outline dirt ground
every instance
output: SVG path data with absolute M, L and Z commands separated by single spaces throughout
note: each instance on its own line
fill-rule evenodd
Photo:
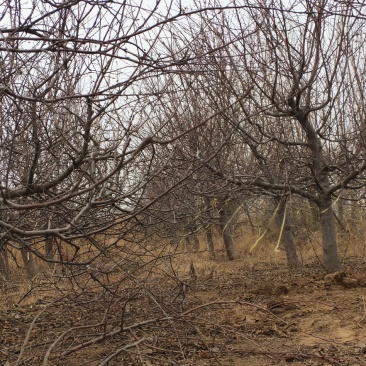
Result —
M 342 274 L 325 277 L 323 271 L 310 265 L 291 273 L 283 268 L 265 263 L 250 271 L 240 268 L 240 264 L 234 264 L 232 272 L 223 275 L 220 279 L 216 291 L 208 290 L 205 295 L 200 291 L 199 296 L 203 296 L 208 300 L 212 300 L 216 297 L 237 299 L 239 303 L 228 307 L 224 314 L 227 323 L 245 334 L 244 339 L 234 337 L 227 344 L 226 355 L 220 359 L 222 365 L 234 365 L 238 366 L 251 365 L 366 365 L 366 310 L 365 305 L 366 269 L 363 263 L 349 261 L 345 267 L 349 270 Z M 196 365 L 210 365 L 202 361 L 196 361 Z
M 147 319 L 153 319 L 154 303 L 158 303 L 158 295 L 149 303 L 139 299 L 128 301 L 132 308 L 124 313 L 134 319 L 125 321 L 125 326 L 132 325 L 127 335 L 118 331 L 106 340 L 94 341 L 92 333 L 101 334 L 95 328 L 82 336 L 91 340 L 89 347 L 61 355 L 62 347 L 69 350 L 88 341 L 80 341 L 81 333 L 61 342 L 62 331 L 93 322 L 96 313 L 105 308 L 101 299 L 86 301 L 79 296 L 77 304 L 70 301 L 57 301 L 49 310 L 45 309 L 53 299 L 47 291 L 39 285 L 39 293 L 15 306 L 16 297 L 8 290 L 1 291 L 2 303 L 0 314 L 0 365 L 14 366 L 19 359 L 19 365 L 98 365 L 124 344 L 137 342 L 105 365 L 163 365 L 184 366 L 193 365 L 254 366 L 277 365 L 346 365 L 353 366 L 366 365 L 366 262 L 360 259 L 350 258 L 344 261 L 342 273 L 325 277 L 323 269 L 314 262 L 301 266 L 298 270 L 289 272 L 284 265 L 284 260 L 257 260 L 248 262 L 241 259 L 233 261 L 207 259 L 195 261 L 192 257 L 176 261 L 184 286 L 182 291 L 177 288 L 174 281 L 159 281 L 158 275 L 144 285 L 145 292 L 148 284 L 161 287 L 158 291 L 160 304 L 155 307 L 167 314 L 166 318 L 156 315 L 156 320 L 142 324 Z M 61 349 L 56 351 L 46 364 L 44 360 L 45 353 L 58 337 Z M 22 345 L 32 322 L 42 312 L 29 335 L 29 339 L 20 356 Z M 141 326 L 133 328 L 136 323 Z

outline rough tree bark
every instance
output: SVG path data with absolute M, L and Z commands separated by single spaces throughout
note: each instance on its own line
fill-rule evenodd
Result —
M 0 283 L 9 279 L 10 275 L 10 271 L 7 252 L 7 247 L 6 242 L 5 242 L 1 244 L 0 249 Z
M 331 196 L 327 191 L 331 186 L 327 166 L 322 151 L 322 145 L 319 137 L 309 118 L 308 114 L 300 109 L 295 103 L 294 99 L 289 98 L 289 104 L 292 108 L 296 118 L 306 133 L 310 149 L 312 153 L 312 160 L 311 164 L 314 177 L 316 184 L 318 196 L 317 204 L 320 211 L 320 220 L 322 235 L 322 241 L 324 265 L 328 273 L 337 271 L 341 268 L 338 255 L 336 235 L 336 229 L 334 219 Z
M 279 205 L 279 209 L 277 219 L 277 224 L 280 228 L 284 224 L 282 235 L 282 240 L 286 254 L 288 267 L 292 269 L 296 268 L 298 265 L 298 261 L 295 242 L 294 241 L 292 229 L 291 218 L 286 208 L 286 201 L 283 199 L 277 200 Z
M 322 196 L 319 201 L 320 219 L 322 235 L 322 240 L 323 254 L 324 264 L 326 269 L 329 273 L 337 271 L 341 268 L 338 254 L 336 235 L 336 230 L 334 218 L 332 205 L 332 201 L 331 197 Z
M 219 212 L 220 218 L 220 227 L 223 235 L 223 239 L 226 252 L 229 260 L 234 260 L 236 257 L 234 242 L 232 236 L 232 232 L 231 217 L 228 211 L 227 204 L 228 203 L 223 203 L 220 208 Z
M 53 271 L 56 269 L 56 263 L 53 263 L 54 259 L 55 252 L 54 239 L 52 236 L 46 236 L 45 241 L 45 258 L 47 262 L 49 268 Z
M 30 278 L 30 279 L 36 276 L 37 273 L 36 268 L 34 262 L 33 256 L 31 252 L 28 248 L 24 247 L 21 249 L 21 253 L 22 257 L 25 267 L 28 278 Z

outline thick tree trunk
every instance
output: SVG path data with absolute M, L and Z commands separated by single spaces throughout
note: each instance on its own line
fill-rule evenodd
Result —
M 220 216 L 220 226 L 222 231 L 224 244 L 226 250 L 227 256 L 229 260 L 234 260 L 236 257 L 235 248 L 232 236 L 230 220 L 231 218 L 228 212 L 226 204 L 223 204 L 219 212 Z
M 282 243 L 283 243 L 287 258 L 287 263 L 289 268 L 293 269 L 298 266 L 298 261 L 295 242 L 294 241 L 290 216 L 288 210 L 286 213 L 286 201 L 282 200 L 279 204 L 280 204 L 279 208 L 279 212 L 277 223 L 280 228 L 284 224 L 282 235 Z M 285 221 L 283 221 L 285 215 Z
M 319 204 L 320 215 L 320 219 L 322 235 L 323 257 L 324 261 L 324 265 L 328 273 L 336 272 L 336 271 L 340 270 L 340 263 L 338 255 L 335 224 L 332 205 L 332 201 L 330 197 L 324 196 L 326 197 L 320 197 Z
M 334 272 L 340 270 L 340 262 L 338 256 L 335 224 L 334 219 L 331 196 L 326 191 L 331 187 L 328 167 L 322 152 L 322 143 L 316 130 L 309 119 L 309 115 L 299 110 L 295 103 L 294 99 L 290 101 L 290 106 L 293 107 L 296 112 L 296 117 L 306 132 L 310 148 L 312 152 L 312 169 L 318 193 L 318 199 L 317 203 L 320 211 L 320 220 L 322 235 L 323 257 L 325 267 L 328 273 Z

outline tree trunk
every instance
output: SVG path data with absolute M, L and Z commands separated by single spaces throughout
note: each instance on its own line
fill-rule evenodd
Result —
M 327 194 L 327 190 L 331 187 L 327 163 L 322 152 L 322 144 L 317 132 L 313 125 L 310 122 L 308 114 L 305 114 L 298 110 L 293 99 L 290 102 L 290 107 L 295 107 L 294 111 L 298 112 L 297 118 L 307 135 L 310 148 L 312 152 L 312 169 L 318 192 L 318 199 L 317 203 L 320 211 L 320 220 L 322 235 L 323 257 L 325 267 L 328 273 L 331 273 L 340 270 L 340 262 L 338 257 L 336 233 L 332 204 L 332 200 L 330 194 Z
M 205 228 L 206 230 L 206 237 L 208 248 L 210 255 L 214 258 L 215 256 L 214 245 L 212 229 L 213 226 L 211 224 L 207 224 Z M 211 202 L 211 200 L 206 196 L 205 195 L 204 200 L 204 201 L 206 205 L 206 210 L 208 218 L 207 221 L 212 221 L 214 215 L 213 212 L 213 208 Z
M 10 276 L 10 272 L 8 258 L 7 247 L 6 242 L 0 246 L 0 282 L 6 281 L 8 280 Z
M 52 261 L 54 258 L 53 242 L 53 238 L 49 236 L 48 235 L 45 239 L 45 256 L 46 260 L 48 259 Z M 53 264 L 52 263 L 48 263 L 49 266 L 53 266 Z
M 36 270 L 32 253 L 26 248 L 24 246 L 21 250 L 21 253 L 22 257 L 28 277 L 31 278 L 35 277 L 36 275 Z
M 198 251 L 200 245 L 198 237 L 196 233 L 192 234 L 189 234 L 185 236 L 186 248 L 189 251 Z
M 326 197 L 320 197 L 319 203 L 320 217 L 322 235 L 323 257 L 324 261 L 324 265 L 328 273 L 336 272 L 336 271 L 340 270 L 340 263 L 338 255 L 335 224 L 332 205 L 332 201 L 330 197 L 324 196 Z
M 200 245 L 198 236 L 195 232 L 193 235 L 192 233 L 193 241 L 193 250 L 195 251 L 199 251 L 199 249 Z
M 287 258 L 287 263 L 289 268 L 293 269 L 298 266 L 298 261 L 295 242 L 294 241 L 292 229 L 291 219 L 288 210 L 286 213 L 286 202 L 283 198 L 279 203 L 279 209 L 278 213 L 279 213 L 277 221 L 279 228 L 282 226 L 284 217 L 285 217 L 284 225 L 282 235 L 282 243 L 283 243 Z
M 320 222 L 319 210 L 318 205 L 311 201 L 309 201 L 309 205 L 308 220 L 305 220 L 309 223 L 308 224 L 307 226 L 310 231 L 317 231 L 319 228 L 319 220 Z
M 192 247 L 193 251 L 198 251 L 200 246 L 198 235 L 198 225 L 195 223 L 191 223 L 190 227 L 189 225 L 190 236 L 192 240 Z
M 192 250 L 191 246 L 190 239 L 189 235 L 186 235 L 185 237 L 186 249 L 187 251 L 191 251 Z
M 255 234 L 256 232 L 253 222 L 251 218 L 250 210 L 248 208 L 247 204 L 244 204 L 244 209 L 247 215 L 249 223 L 251 228 L 252 234 Z
M 210 224 L 206 229 L 206 235 L 208 248 L 209 252 L 212 257 L 215 257 L 214 244 L 212 231 L 212 227 Z
M 339 199 L 337 203 L 337 212 L 338 218 L 341 223 L 342 228 L 344 228 L 345 227 L 344 222 L 345 222 L 344 218 L 345 218 L 344 212 L 344 208 L 343 203 L 341 199 Z
M 228 212 L 226 204 L 223 204 L 219 212 L 220 216 L 220 226 L 222 231 L 224 244 L 226 250 L 227 256 L 229 260 L 234 260 L 236 257 L 235 249 L 231 231 L 230 216 Z

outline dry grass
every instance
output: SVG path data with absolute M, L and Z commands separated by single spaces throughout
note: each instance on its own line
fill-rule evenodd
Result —
M 209 275 L 216 270 L 218 263 L 227 261 L 226 255 L 221 238 L 217 236 L 215 241 L 216 249 L 214 260 L 207 251 L 207 245 L 201 236 L 200 241 L 200 248 L 198 252 L 187 250 L 184 244 L 173 246 L 169 243 L 160 242 L 142 246 L 122 241 L 116 242 L 111 238 L 107 244 L 116 244 L 107 259 L 102 257 L 92 263 L 92 267 L 106 269 L 115 267 L 128 271 L 134 266 L 140 267 L 148 263 L 153 264 L 156 272 L 167 270 L 173 265 L 178 274 L 184 277 L 189 275 L 190 266 L 192 261 L 198 273 Z M 23 296 L 30 288 L 42 282 L 51 284 L 56 282 L 56 272 L 54 266 L 50 266 L 38 258 L 34 258 L 38 274 L 31 282 L 26 276 L 19 251 L 11 249 L 10 267 L 11 273 L 11 278 L 8 283 L 3 284 L 3 292 L 7 286 L 6 295 L 1 297 L 0 307 L 4 307 L 4 303 L 8 304 L 18 296 Z M 276 243 L 264 237 L 251 253 L 250 249 L 257 239 L 258 235 L 248 232 L 241 232 L 235 236 L 236 251 L 238 259 L 243 267 L 249 270 L 253 269 L 269 262 L 273 264 L 286 266 L 286 256 L 283 249 L 274 250 Z M 343 262 L 348 258 L 366 258 L 366 243 L 364 239 L 366 231 L 358 227 L 356 234 L 347 232 L 338 234 L 339 252 Z M 307 233 L 307 238 L 297 238 L 297 247 L 300 264 L 304 266 L 314 262 L 321 266 L 322 257 L 321 234 L 318 230 L 317 232 Z M 80 257 L 89 258 L 94 257 L 97 252 L 90 247 L 82 247 Z M 61 257 L 65 261 L 71 257 L 70 248 L 66 247 Z M 35 249 L 41 251 L 44 246 L 44 242 L 40 242 Z

